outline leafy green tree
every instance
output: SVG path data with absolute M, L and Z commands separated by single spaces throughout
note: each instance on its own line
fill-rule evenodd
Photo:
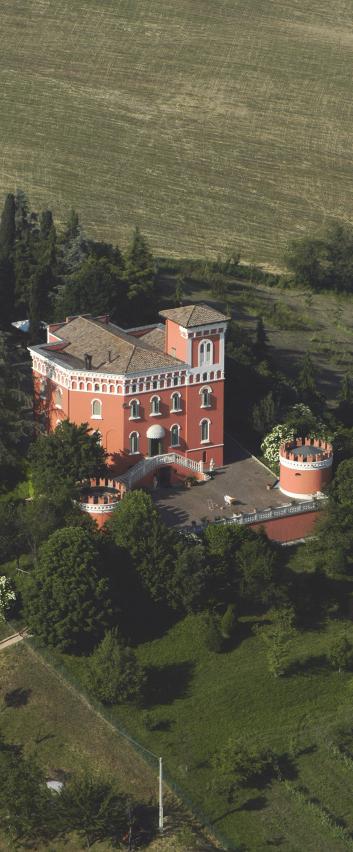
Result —
M 46 787 L 43 773 L 33 761 L 23 756 L 17 747 L 7 745 L 1 740 L 0 745 L 0 822 L 2 830 L 11 840 L 25 846 L 30 845 L 37 841 L 45 842 L 57 833 L 58 826 L 54 807 L 53 796 Z
M 346 426 L 351 428 L 353 425 L 353 396 L 351 378 L 348 374 L 345 374 L 341 381 L 339 396 L 339 403 L 336 414 L 338 420 Z
M 32 426 L 28 419 L 29 397 L 25 390 L 26 386 L 26 372 L 19 362 L 23 361 L 24 354 L 21 348 L 14 346 L 9 335 L 0 332 L 0 482 L 3 488 L 9 482 L 14 474 L 22 468 L 22 458 L 27 442 L 32 430 Z
M 89 313 L 96 316 L 107 313 L 120 324 L 127 320 L 127 294 L 128 286 L 120 267 L 114 264 L 106 257 L 98 258 L 92 254 L 83 259 L 79 267 L 59 293 L 56 299 L 56 315 L 61 317 L 83 313 Z
M 0 623 L 6 621 L 6 615 L 8 610 L 16 599 L 16 595 L 13 588 L 11 581 L 5 576 L 0 576 Z
M 353 508 L 353 458 L 342 461 L 338 466 L 330 493 L 331 500 L 342 506 Z
M 294 610 L 290 607 L 282 607 L 272 611 L 271 616 L 271 623 L 269 626 L 261 627 L 256 631 L 264 642 L 267 648 L 267 660 L 270 673 L 277 677 L 285 674 L 288 662 L 288 645 L 295 633 L 294 626 Z
M 66 817 L 70 829 L 77 831 L 87 849 L 94 844 L 108 839 L 120 845 L 129 825 L 129 811 L 132 806 L 130 800 L 124 794 L 117 794 L 109 783 L 102 779 L 86 773 L 75 777 L 65 786 L 61 794 L 61 808 Z
M 154 601 L 166 601 L 170 579 L 173 572 L 173 548 L 175 539 L 174 535 L 164 524 L 150 496 L 141 490 L 136 490 L 125 495 L 124 499 L 119 506 L 119 511 L 114 513 L 107 526 L 116 545 L 124 550 L 129 554 L 135 569 L 148 593 Z
M 169 605 L 174 609 L 189 612 L 194 612 L 202 608 L 207 596 L 210 577 L 210 571 L 206 559 L 205 548 L 200 544 L 177 542 L 173 550 L 173 562 L 170 577 L 166 587 L 166 598 Z
M 305 237 L 305 238 L 294 241 L 290 244 L 286 257 L 286 261 L 288 269 L 293 272 L 297 283 L 304 285 L 308 285 L 315 290 L 320 290 L 325 286 L 326 281 L 327 250 L 324 240 Z
M 353 661 L 353 646 L 346 636 L 336 637 L 327 653 L 327 658 L 332 667 L 339 671 L 351 668 Z
M 141 697 L 145 682 L 144 670 L 137 660 L 136 655 L 132 649 L 124 646 L 115 628 L 114 630 L 108 631 L 89 659 L 87 668 L 86 679 L 87 687 L 99 700 L 108 705 L 132 701 L 138 701 Z
M 286 424 L 277 424 L 265 437 L 261 444 L 261 450 L 265 459 L 271 468 L 271 469 L 278 470 L 279 466 L 279 454 L 280 446 L 288 441 L 293 440 L 295 433 L 293 427 Z
M 277 554 L 265 535 L 253 533 L 251 537 L 242 543 L 238 551 L 236 559 L 239 576 L 239 589 L 241 598 L 249 603 L 258 604 L 268 604 L 274 599 L 275 593 L 275 584 L 277 573 Z
M 262 751 L 257 751 L 249 746 L 239 738 L 232 736 L 223 747 L 213 755 L 211 762 L 214 774 L 216 788 L 221 792 L 228 794 L 228 800 L 232 801 L 236 792 L 241 788 L 251 783 L 255 783 L 264 773 L 273 767 L 274 759 L 275 756 L 270 752 Z
M 261 435 L 266 434 L 273 426 L 276 420 L 277 412 L 277 408 L 274 397 L 273 392 L 271 391 L 253 407 L 252 417 L 253 429 Z
M 68 527 L 53 533 L 40 549 L 37 564 L 23 590 L 23 594 L 28 623 L 34 634 L 44 643 L 65 650 L 77 650 L 93 644 L 110 625 L 112 616 L 112 606 L 108 581 L 101 573 L 99 551 L 93 538 L 87 535 L 84 529 Z
M 106 454 L 100 443 L 99 436 L 95 430 L 92 434 L 87 423 L 77 425 L 67 420 L 60 423 L 53 433 L 39 436 L 29 452 L 34 486 L 36 493 L 49 495 L 55 492 L 59 481 L 62 491 L 66 488 L 68 494 L 72 493 L 76 484 L 105 475 L 106 471 Z

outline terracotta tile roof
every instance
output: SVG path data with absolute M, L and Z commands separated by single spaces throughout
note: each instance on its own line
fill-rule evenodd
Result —
M 173 321 L 185 328 L 217 322 L 225 322 L 228 318 L 226 315 L 218 311 L 206 304 L 194 304 L 176 308 L 163 310 L 159 312 L 160 316 Z
M 62 340 L 62 347 L 58 348 L 58 344 L 46 344 L 41 347 L 52 359 L 64 361 L 76 369 L 85 369 L 85 354 L 92 356 L 91 369 L 114 374 L 136 373 L 165 367 L 174 368 L 185 366 L 183 362 L 174 357 L 164 353 L 162 346 L 161 332 L 158 336 L 158 346 L 157 341 L 156 329 L 149 333 L 139 338 L 129 334 L 110 322 L 106 323 L 92 318 L 78 316 L 62 324 L 55 332 L 56 336 Z
M 157 327 L 143 335 L 141 339 L 149 345 L 158 350 L 164 351 L 165 347 L 165 327 L 161 328 Z

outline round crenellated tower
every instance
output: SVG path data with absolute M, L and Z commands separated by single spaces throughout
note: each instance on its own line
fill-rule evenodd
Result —
M 109 519 L 117 507 L 122 496 L 122 492 L 117 488 L 117 484 L 115 480 L 100 480 L 98 484 L 93 484 L 82 488 L 78 504 L 81 510 L 88 513 L 100 528 Z
M 331 444 L 319 438 L 297 438 L 282 445 L 279 452 L 280 462 L 280 477 L 279 486 L 282 493 L 289 497 L 300 499 L 310 498 L 327 487 L 331 480 L 332 476 L 333 449 Z

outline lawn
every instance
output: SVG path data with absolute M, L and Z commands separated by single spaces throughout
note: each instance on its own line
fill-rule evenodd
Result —
M 156 801 L 158 780 L 157 773 L 138 756 L 127 741 L 117 735 L 85 702 L 81 700 L 23 642 L 0 653 L 0 680 L 1 732 L 7 741 L 22 745 L 26 755 L 35 757 L 45 771 L 47 777 L 56 778 L 60 772 L 69 773 L 83 771 L 98 772 L 115 784 L 117 789 L 131 794 L 139 801 Z M 175 826 L 181 823 L 184 834 L 189 837 L 190 849 L 211 850 L 215 847 L 207 843 L 189 817 L 180 809 L 175 800 L 166 793 L 167 838 L 154 842 L 150 847 L 151 852 L 184 852 L 181 832 L 173 833 Z M 74 852 L 82 852 L 82 841 L 71 835 L 67 843 L 55 841 L 53 848 L 57 852 L 65 849 Z M 21 690 L 22 706 L 14 707 L 5 706 L 4 699 L 6 693 Z M 93 848 L 105 852 L 112 848 L 109 843 L 96 844 Z M 8 850 L 7 842 L 0 838 L 0 850 Z
M 351 86 L 353 67 L 350 4 L 345 0 L 326 5 L 316 0 L 277 1 L 235 0 L 163 0 L 63 0 L 3 0 L 1 7 L 0 49 L 2 162 L 0 184 L 2 194 L 20 186 L 30 195 L 33 206 L 50 205 L 61 221 L 73 205 L 79 210 L 88 234 L 125 244 L 133 223 L 144 229 L 156 254 L 191 256 L 213 256 L 229 245 L 238 245 L 246 259 L 279 263 L 288 237 L 309 233 L 333 216 L 345 221 L 351 216 L 352 200 L 351 140 L 353 129 Z
M 183 276 L 184 302 L 205 301 L 224 311 L 230 311 L 237 325 L 254 335 L 258 316 L 263 317 L 272 357 L 277 369 L 296 382 L 304 354 L 309 353 L 312 358 L 316 371 L 318 386 L 329 404 L 337 400 L 341 377 L 347 373 L 353 376 L 353 351 L 351 347 L 353 319 L 353 299 L 350 294 L 314 293 L 299 287 L 291 289 L 269 286 L 244 280 L 230 279 L 224 300 L 215 299 L 207 285 Z M 176 275 L 161 274 L 161 288 L 164 298 L 171 298 L 176 286 Z
M 210 758 L 234 734 L 261 748 L 272 748 L 281 755 L 295 751 L 291 771 L 291 781 L 304 787 L 308 798 L 316 799 L 319 805 L 353 832 L 353 809 L 351 796 L 352 772 L 330 754 L 327 745 L 330 734 L 340 725 L 353 726 L 353 695 L 349 688 L 350 674 L 335 672 L 328 667 L 323 656 L 335 636 L 344 632 L 353 640 L 353 625 L 349 622 L 334 622 L 323 628 L 300 634 L 293 640 L 290 653 L 294 673 L 277 679 L 268 674 L 263 643 L 251 633 L 251 624 L 245 620 L 234 649 L 219 655 L 207 651 L 203 643 L 200 616 L 190 616 L 176 625 L 163 637 L 139 647 L 138 654 L 145 666 L 152 667 L 153 698 L 147 711 L 122 707 L 116 710 L 116 717 L 142 743 L 164 757 L 167 770 L 176 783 L 228 842 L 228 848 L 254 851 L 277 845 L 284 852 L 324 852 L 337 852 L 348 848 L 309 806 L 303 807 L 280 780 L 261 788 L 245 789 L 234 803 L 229 804 L 224 796 L 219 795 L 213 785 Z M 154 730 L 149 729 L 152 715 Z M 82 663 L 74 662 L 75 671 Z M 150 716 L 146 727 L 146 711 Z

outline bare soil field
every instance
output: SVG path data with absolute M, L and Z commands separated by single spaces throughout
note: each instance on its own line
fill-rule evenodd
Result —
M 0 137 L 1 143 L 0 194 L 22 187 L 29 195 L 34 206 L 50 205 L 61 221 L 73 205 L 80 213 L 88 234 L 125 244 L 132 226 L 137 223 L 146 234 L 156 255 L 212 256 L 235 244 L 248 261 L 280 263 L 287 239 L 316 230 L 332 217 L 346 221 L 352 219 L 353 193 L 352 149 L 353 113 L 351 86 L 353 71 L 351 4 L 348 0 L 326 3 L 314 0 L 216 0 L 90 0 L 2 0 L 0 15 Z

